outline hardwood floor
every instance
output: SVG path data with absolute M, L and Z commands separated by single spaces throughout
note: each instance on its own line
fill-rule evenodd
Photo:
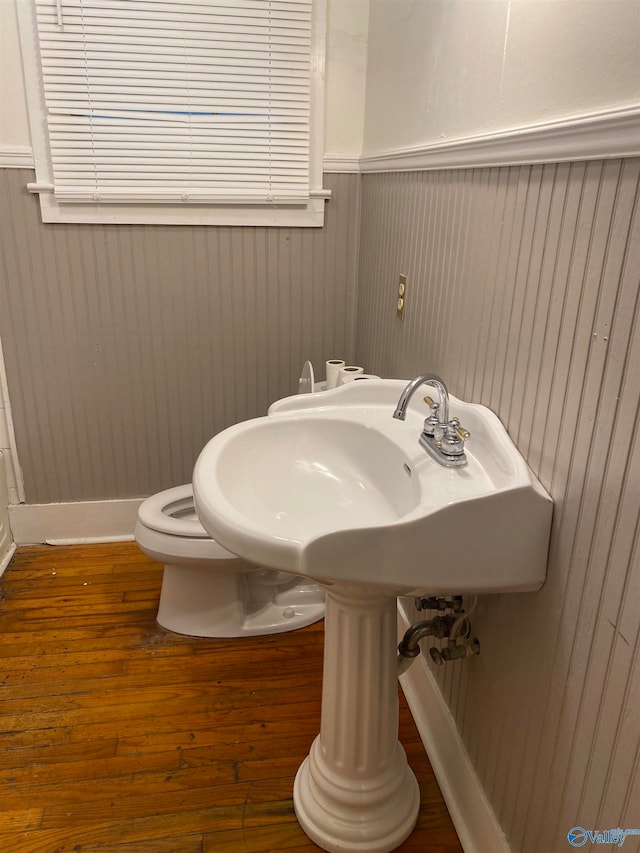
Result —
M 155 620 L 163 568 L 140 553 L 135 544 L 20 548 L 0 581 L 0 852 L 9 853 L 261 853 L 318 851 L 296 823 L 291 796 L 294 775 L 319 728 L 323 636 L 322 623 L 288 634 L 228 641 L 182 637 L 162 630 Z M 398 850 L 443 853 L 462 851 L 402 694 L 400 736 L 421 788 L 422 800 L 417 829 Z

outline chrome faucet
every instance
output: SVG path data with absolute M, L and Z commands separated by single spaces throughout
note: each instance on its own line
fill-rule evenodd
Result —
M 458 418 L 449 419 L 449 396 L 447 388 L 441 378 L 434 374 L 427 373 L 419 376 L 409 382 L 403 390 L 393 415 L 395 419 L 405 420 L 408 404 L 416 390 L 424 384 L 432 385 L 439 393 L 440 402 L 435 402 L 429 397 L 423 398 L 430 407 L 430 415 L 425 419 L 422 433 L 419 438 L 419 443 L 438 463 L 447 467 L 460 467 L 468 463 L 463 444 L 471 434 L 461 426 Z

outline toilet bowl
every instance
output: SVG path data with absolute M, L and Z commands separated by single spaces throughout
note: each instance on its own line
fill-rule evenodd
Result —
M 165 565 L 157 619 L 161 626 L 176 633 L 202 637 L 235 637 L 286 632 L 312 623 L 324 617 L 324 593 L 321 587 L 305 578 L 261 568 L 234 555 L 210 537 L 198 521 L 194 506 L 192 485 L 188 484 L 158 493 L 147 499 L 140 505 L 135 531 L 135 538 L 140 549 L 149 557 Z

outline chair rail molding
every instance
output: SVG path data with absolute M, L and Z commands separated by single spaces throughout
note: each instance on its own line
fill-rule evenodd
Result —
M 513 128 L 457 139 L 450 139 L 418 146 L 391 150 L 357 154 L 352 153 L 326 152 L 323 158 L 323 171 L 327 173 L 343 173 L 436 170 L 454 168 L 472 168 L 490 166 L 503 166 L 640 156 L 640 103 L 633 103 L 601 111 L 565 117 L 548 122 Z M 4 146 L 0 144 L 0 168 L 34 168 L 33 152 L 29 146 Z
M 33 149 L 29 146 L 12 146 L 0 144 L 0 168 L 35 168 Z M 343 154 L 339 153 L 325 153 L 323 159 L 323 172 L 328 173 L 356 173 L 360 171 L 359 154 L 351 153 Z
M 366 172 L 417 171 L 519 165 L 640 156 L 640 102 L 596 112 L 566 117 L 548 122 L 519 127 L 458 139 L 452 139 L 402 149 L 365 153 L 360 157 L 360 171 Z
M 4 145 L 0 144 L 0 168 L 35 168 L 33 152 L 31 146 L 19 145 L 21 146 L 11 145 Z

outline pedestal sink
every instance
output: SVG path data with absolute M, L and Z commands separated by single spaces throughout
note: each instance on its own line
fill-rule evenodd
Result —
M 468 464 L 461 468 L 443 468 L 417 444 L 427 410 L 419 393 L 410 402 L 405 422 L 391 417 L 405 382 L 400 380 L 371 380 L 350 383 L 331 391 L 288 398 L 271 406 L 267 417 L 247 421 L 223 431 L 206 445 L 196 463 L 193 482 L 197 513 L 206 530 L 225 547 L 244 558 L 271 568 L 308 576 L 325 585 L 327 593 L 321 730 L 294 781 L 294 803 L 299 823 L 312 840 L 331 853 L 389 853 L 413 830 L 419 807 L 419 789 L 397 737 L 396 596 L 412 594 L 513 592 L 537 590 L 544 582 L 552 509 L 551 500 L 531 473 L 496 416 L 486 408 L 451 398 L 450 408 L 471 434 L 467 449 Z

